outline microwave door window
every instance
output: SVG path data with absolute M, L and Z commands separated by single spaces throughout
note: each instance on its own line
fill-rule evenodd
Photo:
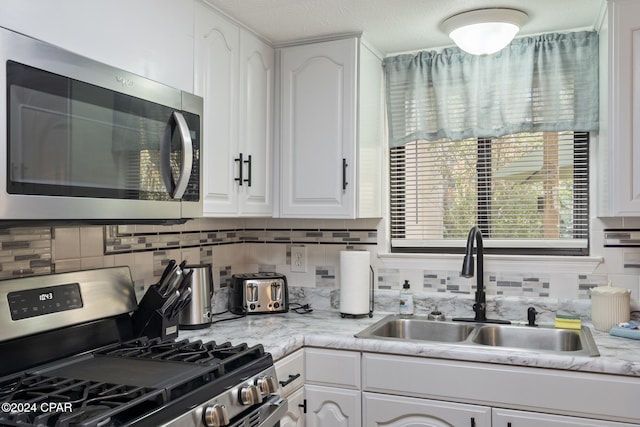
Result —
M 166 200 L 171 197 L 162 177 L 160 150 L 167 124 L 172 113 L 170 108 L 11 62 L 7 64 L 9 92 L 9 178 L 8 189 L 10 193 L 147 200 Z M 180 165 L 180 152 L 172 150 L 171 164 Z
M 9 173 L 11 181 L 22 184 L 66 186 L 70 184 L 69 179 L 69 145 L 70 141 L 68 121 L 62 111 L 67 110 L 67 101 L 63 98 L 21 87 L 13 86 L 10 91 L 10 107 L 12 112 L 10 126 L 10 139 L 9 146 L 10 156 Z
M 155 107 L 151 105 L 137 107 L 144 110 L 136 114 L 126 111 L 126 105 L 130 100 L 126 99 L 116 100 L 117 107 L 112 112 L 113 116 L 112 149 L 111 154 L 119 170 L 119 186 L 132 194 L 125 197 L 130 198 L 164 200 L 169 199 L 169 192 L 163 181 L 161 174 L 161 160 L 160 151 L 166 124 L 164 116 L 168 114 L 168 109 L 159 106 Z

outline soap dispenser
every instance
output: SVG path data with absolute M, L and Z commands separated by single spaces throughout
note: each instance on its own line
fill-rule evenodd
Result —
M 400 298 L 399 313 L 402 315 L 414 315 L 414 310 L 413 295 L 410 286 L 409 281 L 406 279 L 400 292 Z

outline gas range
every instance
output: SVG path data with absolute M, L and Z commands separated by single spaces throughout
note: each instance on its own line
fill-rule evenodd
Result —
M 0 343 L 0 354 L 8 363 L 0 374 L 0 425 L 7 426 L 196 426 L 231 427 L 278 426 L 288 402 L 277 395 L 278 384 L 272 358 L 260 345 L 237 344 L 139 337 L 133 337 L 129 313 L 136 304 L 128 268 L 118 268 L 11 280 L 0 282 L 0 328 L 8 338 Z M 102 309 L 91 313 L 97 304 Z

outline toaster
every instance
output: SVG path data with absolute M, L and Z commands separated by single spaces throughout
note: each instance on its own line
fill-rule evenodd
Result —
M 257 314 L 280 313 L 288 312 L 289 308 L 288 287 L 285 275 L 277 273 L 248 273 L 246 274 L 234 274 L 232 278 L 229 297 L 229 311 L 235 314 Z

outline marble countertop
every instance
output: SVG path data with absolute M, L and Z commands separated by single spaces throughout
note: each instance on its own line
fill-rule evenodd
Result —
M 575 356 L 559 354 L 546 354 L 533 351 L 471 346 L 430 342 L 421 343 L 386 340 L 354 338 L 354 335 L 390 313 L 377 312 L 373 317 L 343 318 L 335 311 L 316 310 L 308 314 L 293 313 L 249 316 L 217 322 L 205 329 L 180 331 L 178 339 L 200 339 L 204 341 L 214 340 L 219 343 L 228 341 L 235 344 L 245 342 L 249 345 L 261 344 L 277 360 L 305 346 L 383 353 L 465 361 L 602 373 L 640 377 L 640 341 L 616 337 L 590 328 L 600 353 L 600 357 Z M 224 320 L 225 316 L 216 316 L 213 321 Z

